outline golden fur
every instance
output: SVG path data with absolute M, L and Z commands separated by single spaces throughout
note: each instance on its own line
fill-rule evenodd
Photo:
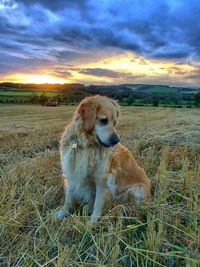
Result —
M 61 160 L 63 173 L 67 181 L 66 189 L 65 202 L 63 208 L 56 213 L 56 217 L 60 219 L 64 218 L 70 211 L 75 200 L 79 199 L 87 204 L 87 208 L 92 210 L 91 221 L 94 224 L 100 217 L 106 202 L 115 199 L 121 199 L 128 194 L 131 194 L 137 203 L 150 197 L 151 184 L 144 171 L 138 165 L 130 151 L 126 147 L 119 143 L 119 138 L 115 127 L 120 108 L 115 100 L 97 95 L 92 97 L 85 98 L 78 107 L 73 117 L 72 122 L 68 125 L 63 134 L 61 141 Z

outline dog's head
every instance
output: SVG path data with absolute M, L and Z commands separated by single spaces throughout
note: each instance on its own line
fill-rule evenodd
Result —
M 119 106 L 115 100 L 97 95 L 92 97 L 85 98 L 80 104 L 78 108 L 78 112 L 80 116 L 82 121 L 81 126 L 82 130 L 84 131 L 94 138 L 94 141 L 98 144 L 102 146 L 109 147 L 116 145 L 119 141 L 119 136 L 118 136 L 115 128 L 117 120 L 119 113 Z

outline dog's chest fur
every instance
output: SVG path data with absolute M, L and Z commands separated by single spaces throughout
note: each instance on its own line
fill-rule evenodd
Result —
M 90 194 L 95 193 L 95 185 L 99 182 L 102 175 L 107 171 L 108 165 L 108 158 L 110 155 L 109 149 L 99 149 L 91 147 L 79 147 L 78 144 L 76 148 L 71 142 L 65 149 L 62 154 L 62 166 L 63 172 L 68 181 L 68 186 L 73 187 L 79 197 L 87 201 L 91 198 Z

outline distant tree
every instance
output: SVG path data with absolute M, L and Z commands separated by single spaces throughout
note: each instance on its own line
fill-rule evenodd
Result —
M 169 97 L 168 97 L 163 100 L 163 104 L 168 105 L 173 104 L 173 103 Z
M 48 103 L 49 98 L 43 93 L 43 94 L 39 96 L 39 101 L 38 99 L 39 104 L 44 105 L 47 101 Z
M 152 102 L 152 100 L 149 96 L 148 98 L 144 98 L 143 101 L 144 104 L 151 104 Z
M 200 107 L 200 92 L 198 92 L 194 94 L 194 104 L 196 107 Z
M 135 101 L 135 99 L 131 97 L 132 98 L 127 98 L 127 103 L 128 105 L 132 105 Z
M 122 102 L 127 105 L 132 105 L 135 101 L 135 99 L 131 97 L 129 98 L 123 98 Z
M 176 106 L 177 104 L 178 106 L 179 102 L 178 98 L 174 98 L 173 101 Z
M 155 97 L 152 101 L 152 105 L 156 107 L 159 106 L 159 100 L 156 98 Z
M 37 104 L 39 102 L 39 98 L 40 98 L 38 95 L 34 94 L 33 93 L 29 99 L 30 102 L 34 104 Z

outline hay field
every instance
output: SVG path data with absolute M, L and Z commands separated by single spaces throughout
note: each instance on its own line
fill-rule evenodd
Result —
M 57 266 L 104 266 L 121 267 L 166 266 L 195 267 L 199 266 L 199 244 L 200 236 L 198 224 L 199 211 L 200 151 L 200 109 L 178 109 L 160 108 L 122 107 L 120 119 L 118 126 L 122 142 L 132 151 L 139 162 L 144 168 L 152 181 L 153 201 L 141 207 L 127 206 L 120 205 L 105 213 L 101 221 L 92 229 L 87 227 L 88 216 L 80 210 L 75 214 L 61 222 L 55 220 L 52 214 L 62 204 L 64 199 L 58 150 L 60 136 L 65 126 L 69 121 L 75 106 L 48 107 L 17 105 L 0 105 L 0 246 L 0 266 L 46 266 L 50 267 Z

